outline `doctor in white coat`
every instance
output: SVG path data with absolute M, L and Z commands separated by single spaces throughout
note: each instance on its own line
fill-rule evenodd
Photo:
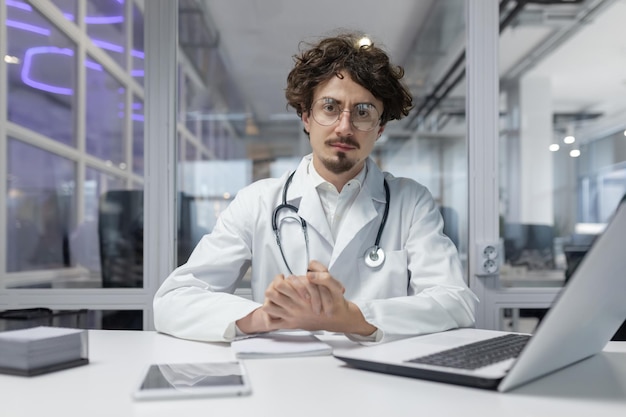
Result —
M 312 154 L 305 156 L 296 170 L 279 178 L 261 180 L 241 190 L 220 217 L 213 231 L 202 238 L 186 263 L 172 272 L 156 293 L 154 300 L 155 327 L 159 331 L 183 338 L 206 341 L 230 341 L 242 335 L 285 329 L 323 330 L 343 333 L 351 339 L 364 343 L 374 343 L 459 327 L 473 326 L 476 298 L 464 282 L 456 247 L 443 233 L 443 220 L 428 190 L 417 182 L 381 171 L 369 156 L 387 121 L 406 116 L 412 104 L 411 95 L 401 83 L 403 69 L 391 65 L 385 52 L 372 44 L 360 46 L 358 34 L 344 34 L 324 39 L 295 58 L 295 66 L 289 75 L 286 93 L 289 104 L 296 109 L 310 138 Z M 252 301 L 232 293 L 250 267 L 251 271 Z

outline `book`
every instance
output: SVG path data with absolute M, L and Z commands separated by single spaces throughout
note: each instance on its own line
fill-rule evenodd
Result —
M 40 326 L 31 328 L 0 332 L 0 373 L 29 376 L 41 374 L 88 363 L 87 347 L 87 330 Z
M 317 356 L 328 355 L 332 354 L 332 347 L 318 339 L 314 334 L 304 331 L 294 331 L 292 332 L 276 332 L 257 335 L 248 338 L 236 340 L 231 343 L 231 347 L 238 358 L 269 358 L 286 357 Z

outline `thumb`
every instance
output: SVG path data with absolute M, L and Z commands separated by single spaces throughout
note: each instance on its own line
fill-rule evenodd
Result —
M 327 267 L 320 262 L 316 260 L 311 260 L 309 263 L 308 267 L 308 271 L 315 272 L 328 272 L 328 271 Z

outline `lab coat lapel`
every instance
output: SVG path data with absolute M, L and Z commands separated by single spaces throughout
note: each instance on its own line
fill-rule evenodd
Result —
M 355 240 L 355 237 L 361 230 L 379 217 L 379 212 L 383 212 L 385 201 L 384 185 L 383 184 L 384 179 L 383 174 L 371 159 L 367 159 L 368 171 L 363 185 L 346 216 L 347 216 L 342 225 L 337 238 L 330 263 L 331 266 L 350 245 L 354 245 L 361 246 L 361 242 Z
M 298 211 L 299 216 L 305 220 L 309 228 L 314 230 L 332 246 L 334 240 L 318 194 L 307 173 L 307 167 L 310 160 L 305 157 L 300 164 L 293 179 L 292 184 L 289 189 L 287 201 L 299 208 Z

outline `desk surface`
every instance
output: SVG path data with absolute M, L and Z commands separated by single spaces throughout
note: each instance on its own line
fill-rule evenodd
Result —
M 275 359 L 250 359 L 245 361 L 251 380 L 253 392 L 249 397 L 137 402 L 132 400 L 131 395 L 148 363 L 218 360 L 230 360 L 234 357 L 228 344 L 214 344 L 186 341 L 153 332 L 90 330 L 90 365 L 31 378 L 0 375 L 0 413 L 3 417 L 76 416 L 185 416 L 299 416 L 375 416 L 386 417 L 423 415 L 456 416 L 586 416 L 623 416 L 626 409 L 626 342 L 610 342 L 603 353 L 506 394 L 375 373 L 350 368 L 331 356 Z M 324 339 L 337 348 L 350 348 L 354 345 L 341 336 L 330 336 Z

